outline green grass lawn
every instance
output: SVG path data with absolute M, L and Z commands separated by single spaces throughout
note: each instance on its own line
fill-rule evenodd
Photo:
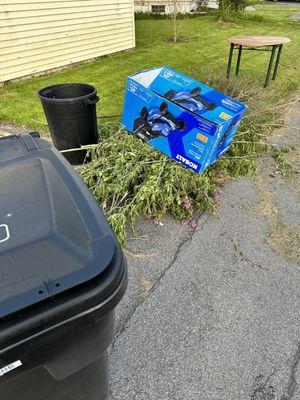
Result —
M 258 5 L 258 11 L 248 12 L 241 18 L 236 17 L 231 23 L 225 23 L 219 22 L 216 13 L 209 14 L 195 18 L 181 20 L 179 28 L 182 39 L 179 43 L 175 44 L 168 41 L 172 34 L 172 25 L 170 20 L 155 19 L 137 20 L 136 25 L 137 46 L 135 50 L 106 57 L 99 60 L 67 69 L 61 72 L 47 75 L 12 84 L 5 84 L 0 90 L 0 119 L 43 131 L 47 131 L 47 127 L 41 106 L 36 94 L 39 89 L 52 84 L 66 82 L 83 82 L 95 85 L 98 89 L 101 100 L 98 106 L 98 115 L 121 114 L 124 91 L 127 76 L 133 73 L 143 69 L 161 65 L 168 65 L 201 81 L 206 81 L 209 76 L 225 76 L 228 53 L 228 43 L 226 39 L 231 36 L 240 34 L 249 35 L 280 35 L 289 36 L 292 40 L 291 44 L 284 46 L 283 55 L 277 82 L 272 82 L 267 90 L 270 96 L 264 96 L 264 100 L 273 103 L 287 96 L 300 87 L 300 65 L 299 61 L 300 47 L 300 23 L 291 21 L 288 17 L 300 9 L 295 2 L 295 7 L 283 7 L 275 5 Z M 257 81 L 262 85 L 265 78 L 269 57 L 269 52 L 244 52 L 238 84 L 241 88 L 255 85 Z
M 289 6 L 281 6 L 275 2 L 273 4 L 269 2 L 270 3 L 264 4 L 256 4 L 255 7 L 257 11 L 255 13 L 260 15 L 269 19 L 276 20 L 276 21 L 285 20 L 289 19 L 292 15 L 298 12 L 300 12 L 300 4 L 295 2 L 294 4 L 292 3 L 291 2 Z

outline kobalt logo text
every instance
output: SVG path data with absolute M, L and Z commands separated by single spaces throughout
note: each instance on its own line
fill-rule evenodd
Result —
M 197 165 L 194 163 L 190 161 L 178 154 L 176 155 L 176 159 L 184 163 L 192 168 L 196 170 L 197 169 Z
M 163 71 L 163 76 L 166 80 L 167 79 L 172 77 L 176 74 L 172 71 L 170 71 L 166 70 L 168 71 Z
M 222 99 L 221 102 L 223 105 L 228 107 L 234 110 L 237 109 L 238 109 L 238 105 L 234 102 L 229 99 Z
M 231 105 L 235 104 L 230 100 L 228 99 L 223 99 L 221 100 L 222 104 L 227 105 L 225 104 Z
M 136 93 L 137 91 L 137 87 L 131 83 L 130 82 L 129 88 L 132 93 Z

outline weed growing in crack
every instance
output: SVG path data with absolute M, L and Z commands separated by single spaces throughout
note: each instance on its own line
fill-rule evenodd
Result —
M 296 170 L 294 168 L 289 162 L 286 157 L 286 153 L 287 154 L 294 150 L 294 148 L 289 147 L 275 148 L 274 146 L 273 151 L 273 156 L 275 160 L 277 165 L 278 171 L 283 177 L 293 176 L 296 174 Z

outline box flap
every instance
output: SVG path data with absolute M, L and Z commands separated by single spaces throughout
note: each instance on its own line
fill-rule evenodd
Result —
M 238 114 L 244 112 L 247 107 L 243 104 L 207 86 L 202 83 L 184 75 L 168 67 L 158 67 L 153 69 L 140 72 L 131 76 L 132 79 L 145 87 L 175 103 L 185 109 L 212 122 L 217 125 L 229 122 L 233 118 Z

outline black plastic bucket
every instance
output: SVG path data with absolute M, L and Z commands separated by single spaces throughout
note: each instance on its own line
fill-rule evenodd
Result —
M 79 83 L 72 83 L 68 84 L 60 84 L 47 87 L 39 91 L 38 95 L 41 100 L 51 134 L 55 147 L 59 150 L 64 150 L 78 148 L 84 145 L 94 144 L 98 142 L 98 136 L 96 110 L 96 104 L 99 100 L 97 93 L 97 89 L 91 85 Z M 79 164 L 84 161 L 86 154 L 86 150 L 81 150 L 68 153 L 64 153 L 65 158 L 72 164 Z

